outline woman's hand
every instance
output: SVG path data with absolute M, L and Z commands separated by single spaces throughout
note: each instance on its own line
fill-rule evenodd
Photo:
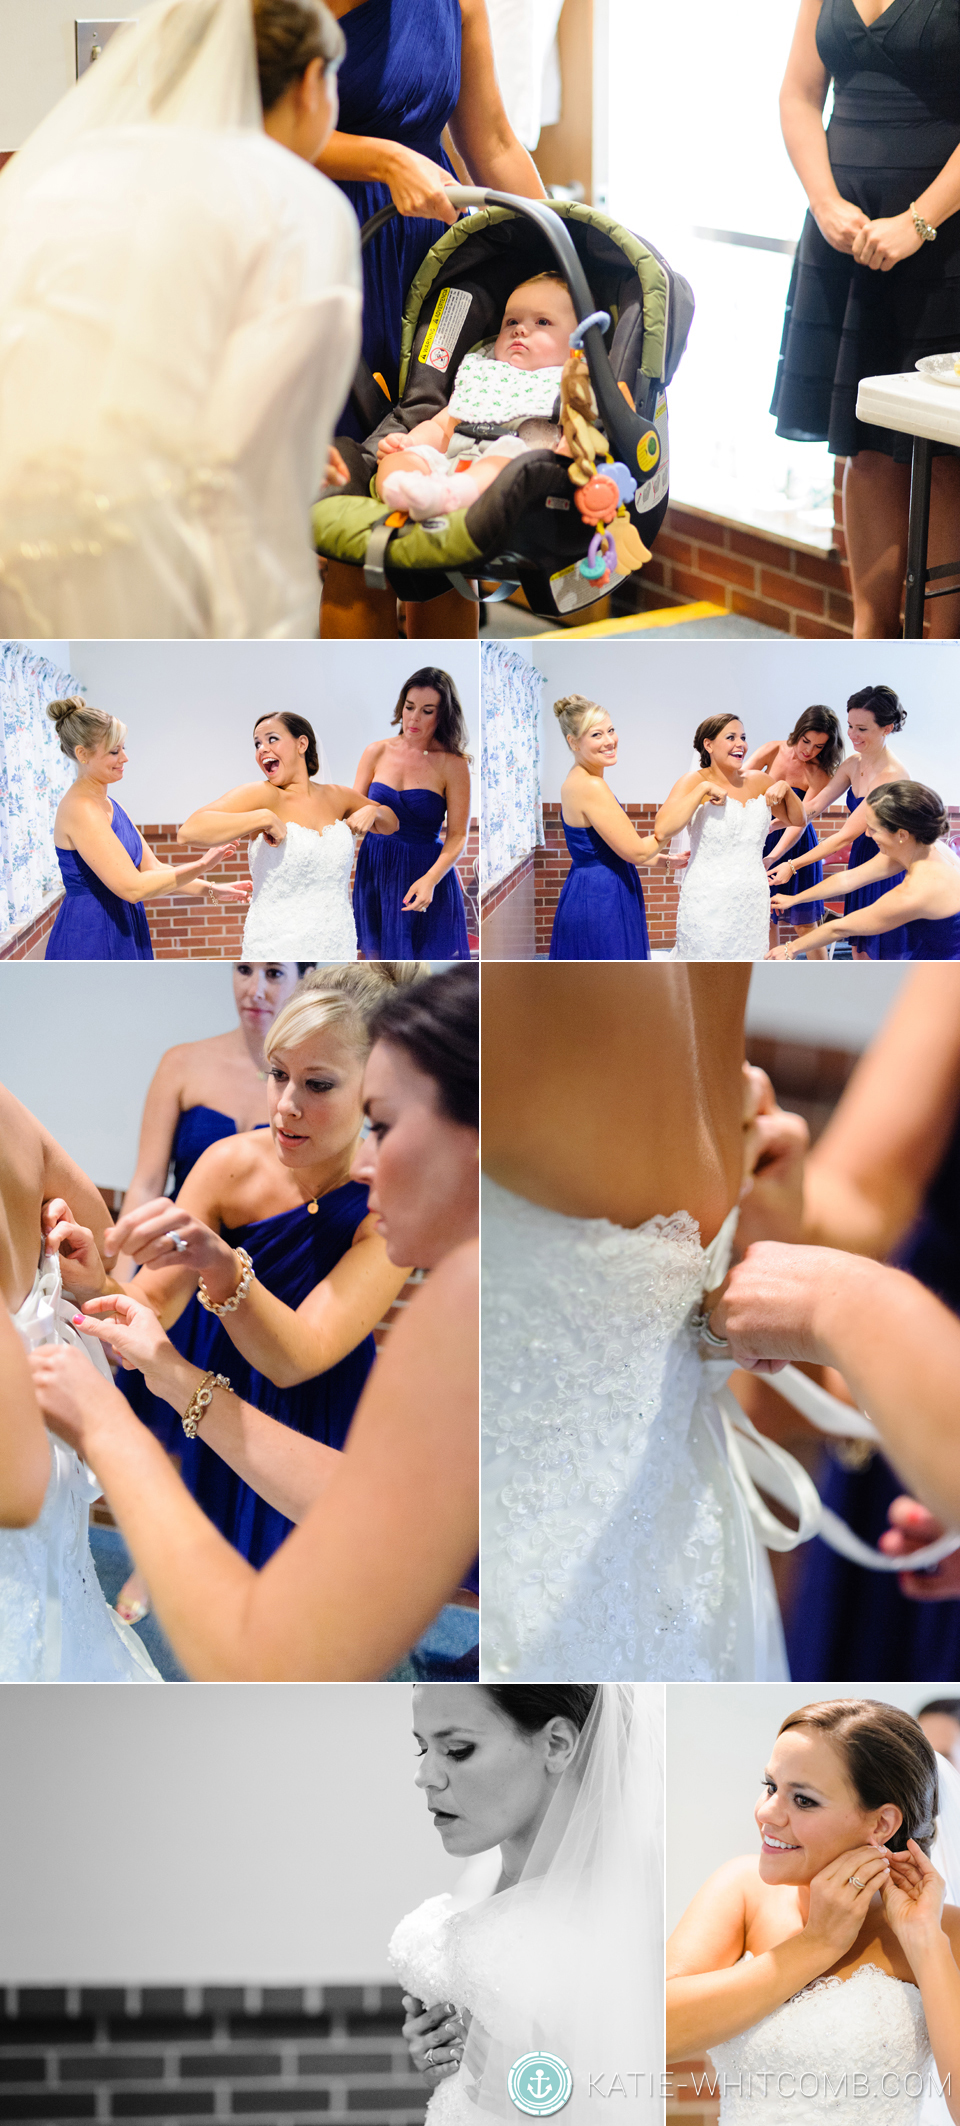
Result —
M 866 222 L 856 236 L 851 248 L 855 261 L 874 270 L 887 272 L 904 259 L 919 250 L 924 240 L 917 232 L 911 212 L 907 211 L 896 216 Z
M 207 892 L 222 900 L 247 903 L 252 896 L 253 888 L 250 878 L 233 883 L 206 881 Z
M 422 912 L 431 905 L 435 889 L 427 877 L 415 880 L 402 900 L 402 907 L 406 912 L 413 913 Z
M 889 1878 L 881 1892 L 885 1916 L 911 1964 L 943 1932 L 941 1916 L 946 1894 L 946 1884 L 916 1841 L 910 1838 L 905 1853 L 891 1853 Z
M 769 868 L 770 884 L 778 886 L 786 886 L 795 877 L 796 866 L 788 859 L 779 864 Z
M 791 786 L 782 779 L 766 787 L 765 795 L 768 806 L 772 811 L 777 805 L 784 803 L 790 792 Z
M 328 448 L 328 453 L 324 476 L 324 485 L 339 487 L 349 483 L 350 471 L 341 454 L 331 443 Z
M 109 1229 L 104 1241 L 114 1254 L 129 1254 L 138 1264 L 164 1268 L 179 1267 L 197 1271 L 209 1282 L 209 1272 L 219 1271 L 232 1277 L 231 1290 L 239 1280 L 236 1253 L 221 1237 L 188 1211 L 161 1197 L 124 1213 L 115 1227 Z M 176 1248 L 168 1236 L 174 1232 L 186 1245 Z
M 744 1182 L 738 1226 L 738 1246 L 745 1252 L 750 1245 L 762 1241 L 797 1242 L 802 1224 L 804 1163 L 809 1146 L 809 1131 L 802 1117 L 780 1108 L 770 1079 L 762 1069 L 744 1063 L 743 1072 Z
M 153 1310 L 142 1303 L 121 1295 L 107 1295 L 88 1301 L 84 1312 L 73 1317 L 74 1328 L 112 1350 L 124 1367 L 146 1373 L 160 1364 L 165 1353 L 174 1349 Z
M 386 178 L 394 205 L 400 215 L 435 219 L 451 224 L 457 220 L 458 211 L 448 197 L 448 187 L 459 184 L 459 178 L 425 156 L 398 143 L 383 143 L 389 154 Z
M 820 1942 L 829 1953 L 825 1970 L 848 1950 L 857 1939 L 873 1895 L 885 1889 L 890 1877 L 891 1857 L 883 1846 L 864 1845 L 845 1852 L 814 1876 L 809 1887 L 809 1909 L 804 1934 Z M 859 1889 L 849 1881 L 854 1875 L 863 1887 Z
M 422 2002 L 411 1996 L 403 1995 L 403 2005 L 407 2015 L 401 2030 L 418 2073 L 435 2076 L 438 2081 L 457 2072 L 462 2058 L 466 2031 L 453 2003 L 440 2003 L 425 2011 Z
M 48 1427 L 78 1453 L 82 1459 L 93 1460 L 95 1437 L 101 1435 L 104 1428 L 139 1423 L 124 1397 L 98 1371 L 83 1352 L 62 1346 L 43 1346 L 29 1354 L 29 1363 L 38 1403 Z
M 727 800 L 727 792 L 720 784 L 709 779 L 700 786 L 699 804 L 725 804 Z
M 792 944 L 782 944 L 768 950 L 764 956 L 765 960 L 790 960 L 795 956 L 796 942 Z M 777 912 L 777 905 L 775 900 L 773 906 L 774 912 Z
M 41 1213 L 41 1227 L 47 1252 L 59 1256 L 64 1289 L 79 1302 L 84 1303 L 103 1292 L 106 1273 L 92 1234 L 87 1228 L 77 1224 L 65 1199 L 56 1197 L 44 1204 Z
M 834 1363 L 818 1326 L 824 1298 L 834 1292 L 842 1274 L 861 1259 L 842 1256 L 834 1249 L 784 1245 L 770 1240 L 750 1244 L 744 1259 L 733 1267 L 722 1297 L 710 1317 L 710 1328 L 725 1339 L 739 1367 L 762 1373 L 778 1372 L 786 1363 Z
M 347 823 L 358 842 L 369 832 L 376 830 L 381 817 L 381 808 L 373 802 L 359 808 L 350 814 Z
M 838 194 L 818 207 L 812 208 L 817 225 L 828 244 L 841 252 L 852 253 L 860 232 L 868 226 L 867 216 L 851 202 L 845 200 Z
M 286 837 L 287 831 L 287 823 L 275 815 L 271 815 L 269 823 L 264 825 L 259 831 L 267 844 L 273 847 L 279 847 Z M 251 835 L 251 839 L 257 838 Z
M 905 1597 L 924 1602 L 956 1600 L 960 1597 L 960 1549 L 936 1565 L 914 1572 L 910 1570 L 910 1559 L 915 1551 L 940 1538 L 946 1533 L 945 1526 L 917 1500 L 902 1494 L 892 1502 L 888 1510 L 889 1528 L 880 1536 L 878 1547 L 887 1555 L 903 1559 L 905 1568 L 898 1578 L 898 1587 Z
M 188 877 L 198 876 L 220 863 L 235 852 L 239 846 L 239 840 L 234 840 L 229 843 L 215 846 L 205 851 L 202 857 L 194 859 L 183 865 L 175 867 L 178 883 Z

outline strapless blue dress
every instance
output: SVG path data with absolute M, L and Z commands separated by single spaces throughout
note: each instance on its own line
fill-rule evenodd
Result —
M 824 865 L 818 860 L 814 864 L 805 866 L 802 872 L 785 887 L 777 888 L 771 885 L 771 893 L 780 892 L 791 898 L 812 885 L 822 883 Z M 797 860 L 818 847 L 818 839 L 814 825 L 810 821 L 784 861 Z M 819 924 L 823 921 L 824 904 L 822 900 L 801 903 L 794 916 L 798 926 L 804 927 L 808 924 Z M 780 826 L 766 837 L 762 854 L 765 860 L 781 838 L 784 830 Z M 788 909 L 780 912 L 780 921 L 789 924 L 793 919 Z M 808 790 L 794 787 L 794 793 L 802 800 L 809 796 Z
M 237 1128 L 232 1118 L 220 1111 L 199 1104 L 179 1113 L 171 1154 L 174 1173 L 174 1196 L 178 1195 L 190 1171 L 203 1151 L 215 1142 L 237 1134 Z
M 960 1600 L 919 1604 L 902 1595 L 896 1578 L 848 1563 L 816 1538 L 803 1549 L 786 1629 L 791 1675 L 795 1681 L 943 1681 L 955 1686 L 960 1670 Z M 960 1317 L 960 1120 L 913 1229 L 892 1258 Z M 819 1486 L 824 1500 L 864 1539 L 875 1544 L 888 1525 L 889 1504 L 909 1489 L 877 1452 L 863 1471 L 850 1471 L 825 1458 Z
M 941 919 L 916 919 L 905 926 L 907 948 L 903 956 L 908 960 L 960 960 L 960 913 Z
M 241 1356 L 218 1321 L 193 1297 L 170 1333 L 177 1350 L 205 1371 L 223 1372 L 240 1398 L 306 1436 L 340 1450 L 376 1354 L 372 1335 L 326 1372 L 291 1388 L 278 1388 Z M 321 1198 L 316 1215 L 303 1206 L 222 1234 L 230 1245 L 247 1247 L 262 1285 L 295 1310 L 342 1258 L 367 1212 L 367 1187 L 350 1181 Z M 180 1456 L 183 1481 L 208 1516 L 240 1553 L 258 1568 L 265 1563 L 290 1531 L 292 1523 L 263 1500 L 198 1438 L 190 1442 L 181 1431 L 180 1415 L 150 1393 L 140 1373 L 120 1369 L 116 1382 L 136 1412 L 169 1450 Z
M 77 852 L 56 848 L 65 894 L 46 945 L 46 960 L 152 960 L 154 956 L 143 903 L 128 903 L 112 893 Z M 112 801 L 112 830 L 135 866 L 139 867 L 143 851 L 142 837 L 116 800 Z
M 907 957 L 907 931 L 905 925 L 885 933 L 862 937 L 854 942 L 872 959 L 897 960 Z M 885 880 L 872 882 L 846 895 L 844 913 L 850 915 L 859 909 L 870 906 L 895 886 L 903 882 L 904 872 Z M 878 853 L 877 846 L 867 834 L 859 834 L 853 841 L 847 861 L 847 869 L 855 869 L 872 860 Z M 852 813 L 862 801 L 848 788 L 846 800 L 848 813 Z
M 440 142 L 460 95 L 461 19 L 460 0 L 417 0 L 416 7 L 396 5 L 396 0 L 363 0 L 342 21 L 348 49 L 339 73 L 339 131 L 397 142 L 425 156 L 448 171 L 453 168 Z M 408 289 L 427 251 L 446 231 L 442 222 L 397 216 L 380 230 L 363 253 L 363 355 L 372 372 L 384 375 L 392 404 L 397 400 L 402 312 Z M 362 225 L 391 200 L 389 187 L 381 182 L 344 182 L 340 186 Z M 348 405 L 338 424 L 340 431 L 362 438 L 366 432 Z
M 551 960 L 649 960 L 650 952 L 643 894 L 636 866 L 617 855 L 593 827 L 573 828 L 561 821 L 572 867 L 563 884 L 554 918 L 549 955 Z
M 440 830 L 446 816 L 446 801 L 441 794 L 424 788 L 399 792 L 375 780 L 368 791 L 371 802 L 386 804 L 398 814 L 400 825 L 396 835 L 368 834 L 360 844 L 354 881 L 353 904 L 359 944 L 365 959 L 470 959 L 463 892 L 454 866 L 437 884 L 430 907 L 416 915 L 403 910 L 402 902 L 411 885 L 432 867 L 442 846 Z

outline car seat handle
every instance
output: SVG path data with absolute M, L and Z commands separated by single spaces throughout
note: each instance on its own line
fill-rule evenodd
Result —
M 611 324 L 611 315 L 605 311 L 597 310 L 581 320 L 569 337 L 569 344 L 572 349 L 578 349 L 582 347 L 583 336 L 591 327 L 597 326 L 603 334 L 608 330 Z

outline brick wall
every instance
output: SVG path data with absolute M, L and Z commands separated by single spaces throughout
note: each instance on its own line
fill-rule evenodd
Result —
M 483 893 L 481 901 L 481 957 L 504 959 L 528 959 L 536 956 L 534 909 L 535 879 L 535 856 L 532 850 L 502 879 Z
M 145 904 L 154 954 L 157 959 L 190 957 L 240 959 L 246 909 L 242 904 L 179 896 L 162 896 Z M 0 960 L 43 957 L 43 948 L 59 907 L 59 898 L 46 911 L 10 935 L 0 950 Z M 476 873 L 479 851 L 479 824 L 474 818 L 471 822 L 466 846 L 456 865 L 467 903 L 467 924 L 473 952 L 477 950 Z M 138 829 L 161 862 L 183 863 L 200 853 L 198 845 L 178 845 L 175 823 L 145 823 Z M 236 880 L 249 878 L 247 847 L 243 845 L 217 869 L 217 879 Z
M 562 885 L 570 866 L 563 835 L 559 802 L 543 804 L 546 846 L 535 853 L 535 891 L 536 957 L 548 956 L 553 920 Z M 658 864 L 640 869 L 651 950 L 670 950 L 674 944 L 677 906 L 683 873 L 672 865 Z M 641 837 L 651 834 L 658 806 L 656 801 L 643 805 L 630 804 L 626 807 L 632 825 Z M 838 806 L 823 814 L 815 824 L 821 840 L 841 827 L 848 817 L 846 806 Z M 840 872 L 846 865 L 845 854 L 827 860 L 827 877 Z M 960 808 L 950 807 L 950 816 L 956 833 L 960 833 Z
M 835 474 L 833 550 L 825 553 L 698 512 L 680 504 L 670 504 L 650 562 L 644 567 L 639 586 L 644 608 L 706 600 L 796 638 L 848 638 L 852 631 L 852 606 L 840 501 L 843 461 L 837 461 Z
M 324 1987 L 65 1987 L 8 1989 L 0 1998 L 0 2121 L 123 2120 L 178 2122 L 201 2118 L 242 2119 L 250 2126 L 307 2125 L 322 2117 L 326 2126 L 383 2126 L 420 2126 L 427 2093 L 399 2033 L 403 2015 L 399 1988 L 374 1984 Z

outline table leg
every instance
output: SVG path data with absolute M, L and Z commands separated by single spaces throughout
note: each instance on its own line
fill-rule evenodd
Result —
M 931 479 L 932 443 L 927 439 L 915 435 L 913 444 L 910 492 L 903 639 L 920 639 L 923 633 Z

